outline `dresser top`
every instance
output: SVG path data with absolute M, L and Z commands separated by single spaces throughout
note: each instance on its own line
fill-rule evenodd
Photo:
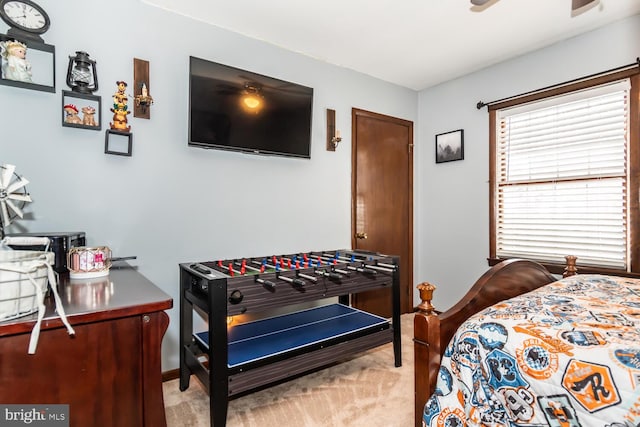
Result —
M 170 309 L 173 305 L 173 299 L 126 262 L 117 262 L 111 267 L 108 276 L 89 279 L 70 279 L 68 274 L 59 274 L 58 292 L 65 312 L 69 321 L 73 325 L 155 312 Z M 8 321 L 0 322 L 0 336 L 26 332 L 30 332 L 38 314 L 33 314 Z M 53 294 L 49 291 L 49 296 L 45 299 L 46 313 L 41 326 L 42 330 L 59 327 L 64 327 L 55 309 Z

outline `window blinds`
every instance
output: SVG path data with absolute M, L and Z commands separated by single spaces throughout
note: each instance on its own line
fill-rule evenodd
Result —
M 582 265 L 597 266 L 626 269 L 628 264 L 627 181 L 628 100 L 630 84 L 628 79 L 574 93 L 498 111 L 496 186 L 496 255 L 501 258 L 522 257 L 547 262 L 564 263 L 564 255 L 576 255 Z

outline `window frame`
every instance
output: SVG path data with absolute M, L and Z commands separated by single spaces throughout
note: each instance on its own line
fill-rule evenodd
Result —
M 489 240 L 490 246 L 488 262 L 490 266 L 504 260 L 496 257 L 497 209 L 497 144 L 496 131 L 498 110 L 573 92 L 627 78 L 630 79 L 631 87 L 629 95 L 630 102 L 629 109 L 629 138 L 628 165 L 629 172 L 627 200 L 628 206 L 627 224 L 630 230 L 629 235 L 629 258 L 630 272 L 620 269 L 589 267 L 580 267 L 580 259 L 576 260 L 579 273 L 591 273 L 612 274 L 622 276 L 640 276 L 640 135 L 640 68 L 636 66 L 632 68 L 578 81 L 573 83 L 511 98 L 488 105 L 489 115 L 489 152 L 490 156 L 489 173 Z M 540 263 L 553 273 L 561 274 L 566 266 L 558 264 Z

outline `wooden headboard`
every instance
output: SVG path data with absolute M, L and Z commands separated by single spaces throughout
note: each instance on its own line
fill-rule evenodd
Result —
M 460 325 L 472 315 L 483 309 L 499 302 L 525 293 L 557 280 L 557 278 L 547 271 L 541 264 L 531 261 L 519 259 L 510 259 L 495 265 L 482 275 L 460 301 L 444 313 L 438 314 L 431 304 L 432 296 L 435 286 L 425 283 L 418 285 L 422 302 L 419 306 L 414 318 L 415 398 L 415 427 L 421 426 L 423 408 L 429 396 L 434 392 L 442 355 L 446 347 Z M 575 268 L 569 272 L 564 275 L 575 275 Z M 573 266 L 575 267 L 575 257 L 573 257 Z

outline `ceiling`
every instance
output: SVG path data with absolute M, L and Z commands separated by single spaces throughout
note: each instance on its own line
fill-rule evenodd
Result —
M 355 70 L 415 90 L 421 90 L 594 29 L 620 19 L 640 13 L 640 0 L 600 0 L 574 14 L 571 10 L 571 0 L 491 0 L 482 6 L 473 6 L 469 0 L 269 0 L 141 0 L 146 3 L 294 51 L 333 64 Z

